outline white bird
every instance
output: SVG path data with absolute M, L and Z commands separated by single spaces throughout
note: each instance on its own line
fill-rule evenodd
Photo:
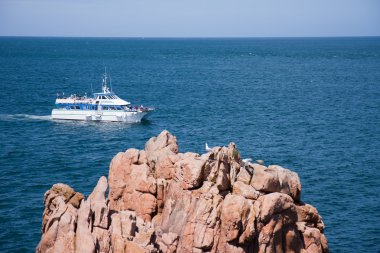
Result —
M 209 144 L 205 143 L 205 150 L 207 151 L 211 151 L 212 149 L 207 145 Z
M 248 163 L 252 161 L 252 159 L 250 158 L 245 158 L 247 159 L 242 159 L 243 164 L 244 163 Z

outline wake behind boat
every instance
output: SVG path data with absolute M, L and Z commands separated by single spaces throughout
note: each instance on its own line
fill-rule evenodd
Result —
M 55 103 L 55 107 L 52 111 L 52 119 L 67 120 L 98 121 L 104 121 L 123 122 L 132 123 L 139 122 L 155 108 L 139 106 L 133 106 L 128 102 L 118 97 L 112 90 L 110 91 L 107 85 L 107 74 L 103 74 L 102 92 L 98 93 L 94 93 L 94 97 L 90 98 L 86 96 L 82 96 L 72 95 L 66 98 L 58 95 Z

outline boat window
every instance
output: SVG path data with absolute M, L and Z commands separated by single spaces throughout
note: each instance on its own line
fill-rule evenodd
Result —
M 103 106 L 102 109 L 104 110 L 108 110 L 108 106 Z
M 75 109 L 75 107 L 74 106 L 70 106 L 70 109 Z
M 80 109 L 80 106 L 77 106 L 74 108 L 79 109 Z
M 117 107 L 116 106 L 117 110 L 123 110 L 122 107 L 118 106 Z

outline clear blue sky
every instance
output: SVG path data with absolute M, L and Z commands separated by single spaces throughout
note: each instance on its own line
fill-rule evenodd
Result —
M 259 1 L 253 0 L 0 0 L 0 36 L 85 36 L 116 37 L 267 37 L 310 36 L 380 36 L 380 0 L 263 0 Z

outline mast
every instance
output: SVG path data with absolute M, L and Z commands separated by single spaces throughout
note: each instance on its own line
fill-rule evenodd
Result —
M 110 71 L 109 69 L 109 73 L 110 85 L 110 89 L 112 93 L 112 81 Z
M 102 91 L 104 93 L 109 93 L 109 90 L 107 86 L 107 79 L 106 66 L 105 68 L 105 73 L 103 75 Z

